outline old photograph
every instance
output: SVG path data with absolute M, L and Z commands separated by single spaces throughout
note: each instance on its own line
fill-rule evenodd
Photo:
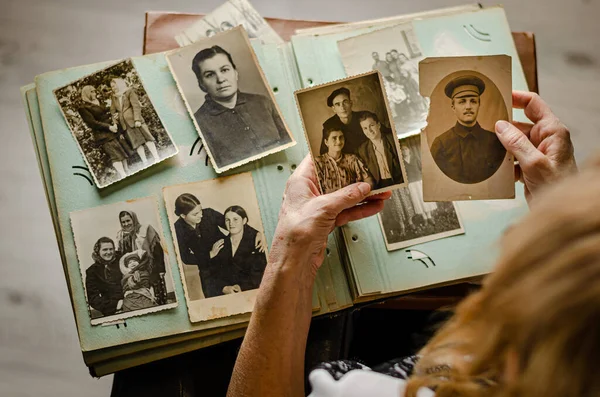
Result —
M 157 200 L 154 196 L 72 212 L 70 216 L 81 274 L 92 325 L 96 325 L 176 307 L 177 304 L 170 264 L 164 248 L 164 239 L 160 224 Z
M 239 25 L 243 26 L 247 32 L 250 39 L 258 39 L 265 43 L 282 44 L 284 41 L 247 0 L 229 0 L 207 15 L 199 21 L 195 23 L 176 36 L 175 39 L 181 47 L 194 43 L 204 38 L 213 36 L 221 32 L 228 31 Z
M 102 188 L 121 180 L 128 176 L 177 154 L 177 149 L 171 137 L 157 114 L 138 74 L 131 60 L 127 59 L 55 90 L 54 93 L 66 122 L 75 138 L 97 186 Z
M 164 198 L 186 294 L 191 322 L 205 321 L 210 318 L 223 317 L 250 312 L 267 263 L 267 245 L 251 173 L 243 173 L 232 176 L 192 183 L 167 187 L 163 189 Z M 219 315 L 215 315 L 215 307 L 219 308 Z
M 419 94 L 418 62 L 423 59 L 419 44 L 412 28 L 412 24 L 408 23 L 383 29 L 338 41 L 338 47 L 347 75 L 353 75 L 366 72 L 370 70 L 377 70 L 382 74 L 385 90 L 398 137 L 402 138 L 420 133 L 421 129 L 425 127 L 428 109 L 428 100 Z
M 332 192 L 356 182 L 366 182 L 371 184 L 373 194 L 406 186 L 406 176 L 394 127 L 389 114 L 381 76 L 376 71 L 295 92 L 297 102 L 322 193 Z
M 239 27 L 174 51 L 167 55 L 168 63 L 188 110 L 203 141 L 215 170 L 219 173 L 293 146 L 295 142 L 285 123 L 266 79 L 259 65 L 243 28 Z
M 418 244 L 464 233 L 463 227 L 455 204 L 451 202 L 424 202 L 422 185 L 420 135 L 402 139 L 400 143 L 409 186 L 393 191 L 391 198 L 385 202 L 383 211 L 378 214 L 386 246 L 389 251 L 395 250 Z
M 512 98 L 511 57 L 503 55 L 496 56 L 428 58 L 420 63 L 421 95 L 431 97 L 430 112 L 422 143 L 424 201 L 443 201 L 514 198 L 513 156 L 505 150 L 495 133 L 495 123 L 499 120 L 512 121 Z

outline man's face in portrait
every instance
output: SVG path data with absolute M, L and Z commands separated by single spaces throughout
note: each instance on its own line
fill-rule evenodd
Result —
M 372 57 L 375 61 L 379 61 L 379 54 L 377 52 L 373 52 L 372 55 Z
M 398 50 L 392 50 L 391 53 L 391 55 L 394 60 L 398 59 L 399 55 L 397 51 Z
M 345 94 L 340 94 L 333 98 L 332 104 L 332 108 L 335 113 L 342 119 L 348 119 L 352 112 L 352 102 L 349 97 Z
M 381 137 L 381 124 L 369 116 L 367 119 L 360 121 L 360 125 L 365 136 L 371 141 L 375 140 L 379 140 Z
M 214 99 L 218 101 L 222 101 L 230 99 L 238 91 L 238 73 L 231 63 L 226 55 L 220 53 L 210 58 L 200 62 L 199 66 L 201 78 L 201 87 Z
M 480 103 L 480 97 L 476 95 L 466 95 L 468 96 L 456 97 L 452 100 L 452 108 L 456 116 L 458 121 L 462 124 L 466 126 L 472 126 L 476 124 Z

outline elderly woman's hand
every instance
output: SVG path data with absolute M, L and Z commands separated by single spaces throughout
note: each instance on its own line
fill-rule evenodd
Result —
M 341 226 L 351 221 L 357 220 L 374 215 L 383 209 L 384 201 L 391 196 L 391 192 L 386 192 L 375 196 L 367 197 L 371 190 L 369 183 L 356 183 L 329 194 L 321 195 L 311 159 L 307 156 L 298 166 L 294 173 L 288 180 L 270 255 L 270 262 L 281 262 L 293 255 L 296 259 L 301 258 L 303 263 L 309 263 L 309 272 L 314 277 L 324 258 L 324 254 L 329 233 L 337 226 Z
M 565 176 L 577 171 L 576 163 L 569 131 L 552 112 L 547 104 L 535 93 L 519 91 L 513 91 L 513 108 L 524 109 L 526 115 L 534 124 L 515 122 L 511 124 L 505 121 L 497 121 L 495 128 L 499 139 L 507 150 L 513 154 L 519 163 L 515 168 L 515 179 L 525 183 L 525 196 L 528 202 L 538 194 L 539 190 L 547 185 L 551 184 Z

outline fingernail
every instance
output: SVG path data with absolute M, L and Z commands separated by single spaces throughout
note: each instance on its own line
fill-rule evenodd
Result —
M 358 186 L 358 188 L 363 195 L 368 195 L 366 194 L 370 193 L 371 189 L 370 185 L 367 183 L 360 183 Z
M 496 123 L 495 128 L 497 133 L 500 134 L 505 133 L 503 132 L 507 131 L 510 126 L 510 122 L 509 124 L 508 122 L 503 120 L 500 120 Z

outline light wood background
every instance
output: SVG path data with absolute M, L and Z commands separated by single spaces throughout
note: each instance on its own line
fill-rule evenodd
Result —
M 145 10 L 161 10 L 207 13 L 220 4 L 220 0 L 156 0 L 134 1 L 108 0 L 0 0 L 0 120 L 0 226 L 0 384 L 1 394 L 8 396 L 105 396 L 110 393 L 111 376 L 96 380 L 89 376 L 82 360 L 74 322 L 46 203 L 19 95 L 19 87 L 32 81 L 35 75 L 52 70 L 141 54 Z M 533 31 L 537 36 L 540 90 L 555 112 L 570 127 L 580 163 L 598 149 L 600 140 L 600 46 L 597 41 L 600 36 L 600 0 L 503 0 L 512 31 Z M 254 0 L 253 4 L 263 16 L 305 19 L 349 21 L 387 16 L 445 6 L 461 4 L 460 0 L 427 0 L 418 2 L 407 0 L 331 0 L 324 2 L 320 0 Z M 486 5 L 494 5 L 494 1 L 482 1 Z

